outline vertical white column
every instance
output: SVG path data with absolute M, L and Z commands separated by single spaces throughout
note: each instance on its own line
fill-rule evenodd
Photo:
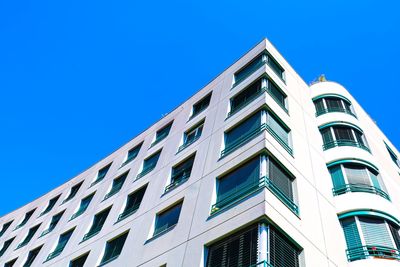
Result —
M 261 83 L 261 88 L 267 88 L 268 85 L 267 84 L 268 80 L 267 82 L 267 78 L 262 78 Z
M 260 223 L 259 226 L 259 233 L 258 252 L 258 263 L 268 262 L 268 250 L 269 252 L 268 243 L 268 225 L 265 223 Z M 259 266 L 265 266 L 261 264 L 260 264 Z

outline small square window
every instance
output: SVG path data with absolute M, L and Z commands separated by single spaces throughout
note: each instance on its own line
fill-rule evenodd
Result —
M 192 113 L 190 117 L 190 119 L 198 115 L 199 114 L 209 106 L 212 94 L 212 92 L 211 92 L 199 101 L 194 104 L 192 109 Z
M 60 235 L 58 242 L 56 246 L 53 251 L 53 252 L 50 253 L 46 259 L 46 261 L 48 261 L 54 258 L 62 253 L 73 233 L 74 229 L 74 228 L 72 229 L 67 231 Z
M 81 186 L 83 183 L 83 181 L 80 182 L 72 187 L 68 196 L 63 200 L 62 204 L 69 201 L 70 200 L 75 197 L 75 196 L 79 190 Z
M 172 168 L 170 183 L 165 189 L 165 192 L 167 192 L 188 180 L 189 176 L 190 177 L 195 158 L 195 155 L 193 155 L 183 161 Z
M 118 217 L 118 221 L 122 220 L 132 214 L 138 210 L 142 201 L 144 195 L 147 188 L 147 184 L 139 189 L 128 195 L 126 202 L 126 204 L 123 211 Z
M 173 122 L 173 121 L 169 123 L 156 132 L 155 140 L 154 141 L 151 146 L 153 146 L 155 145 L 164 139 L 168 136 L 172 126 Z
M 143 161 L 143 165 L 142 170 L 137 176 L 137 180 L 153 170 L 156 166 L 161 153 L 161 150 L 158 151 L 147 158 Z
M 35 260 L 40 251 L 42 247 L 41 245 L 40 247 L 36 248 L 35 249 L 30 251 L 28 254 L 28 256 L 23 266 L 24 267 L 30 267 Z
M 84 265 L 88 257 L 90 252 L 88 252 L 70 261 L 69 267 L 84 267 Z
M 91 186 L 92 186 L 98 183 L 104 179 L 106 175 L 112 164 L 111 162 L 110 164 L 109 164 L 98 171 L 96 179 L 92 182 Z
M 129 232 L 125 232 L 125 233 L 119 236 L 108 241 L 107 242 L 105 247 L 105 251 L 101 261 L 100 266 L 110 262 L 116 259 L 121 253 L 126 240 Z
M 55 205 L 59 198 L 60 198 L 61 194 L 49 200 L 49 202 L 47 206 L 39 216 L 45 215 L 46 213 L 50 212 Z
M 98 213 L 94 216 L 92 224 L 89 230 L 84 236 L 82 242 L 85 241 L 94 236 L 100 232 L 106 220 L 111 209 L 111 206 Z
M 181 202 L 156 215 L 155 228 L 153 236 L 154 237 L 163 233 L 173 228 L 178 222 L 183 202 Z
M 128 151 L 126 159 L 123 163 L 121 167 L 124 166 L 135 159 L 137 156 L 138 155 L 143 143 L 140 143 L 140 144 L 134 147 Z
M 129 172 L 128 170 L 127 172 L 126 172 L 113 180 L 111 189 L 110 190 L 105 196 L 104 199 L 106 199 L 114 195 L 120 191 L 124 183 Z

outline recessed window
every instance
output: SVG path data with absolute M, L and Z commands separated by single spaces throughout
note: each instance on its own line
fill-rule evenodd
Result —
M 92 193 L 92 194 L 86 197 L 81 200 L 80 205 L 77 211 L 72 215 L 70 220 L 71 220 L 79 216 L 85 212 L 89 205 L 95 193 Z
M 121 253 L 126 240 L 129 232 L 127 232 L 119 236 L 108 241 L 107 242 L 105 248 L 104 254 L 100 263 L 100 265 L 103 265 L 116 259 Z
M 72 229 L 60 235 L 58 242 L 54 250 L 48 256 L 46 260 L 47 261 L 48 261 L 61 254 L 68 242 L 73 233 L 74 229 Z
M 69 267 L 84 267 L 86 261 L 88 257 L 90 252 L 88 252 L 70 261 Z
M 106 175 L 112 164 L 111 162 L 110 164 L 109 164 L 98 171 L 96 178 L 92 183 L 91 186 L 92 186 L 98 183 L 104 179 Z
M 3 245 L 0 251 L 0 257 L 5 253 L 12 243 L 15 238 L 16 237 L 14 237 L 9 239 L 5 241 L 4 241 Z
M 293 212 L 298 215 L 299 210 L 294 198 L 294 177 L 273 158 L 265 154 L 261 154 L 246 162 L 230 172 L 216 179 L 216 187 L 217 189 L 216 202 L 212 207 L 211 213 L 215 213 L 221 209 L 228 207 L 247 197 L 263 188 L 267 188 Z
M 139 209 L 142 200 L 147 188 L 147 184 L 139 189 L 128 195 L 126 202 L 126 204 L 123 211 L 118 217 L 118 221 L 122 220 L 132 214 Z
M 399 167 L 400 167 L 400 161 L 397 156 L 395 152 L 385 143 L 387 150 L 393 162 Z
M 166 192 L 187 181 L 191 174 L 191 173 L 195 158 L 195 155 L 193 155 L 186 159 L 182 162 L 173 167 L 171 173 L 171 177 L 169 185 L 166 186 L 165 191 Z
M 173 123 L 172 121 L 165 126 L 156 132 L 156 134 L 154 142 L 152 143 L 152 147 L 153 146 L 158 143 L 164 139 L 168 136 Z
M 255 266 L 300 267 L 300 250 L 283 234 L 271 225 L 265 224 L 256 224 L 232 234 L 206 247 L 208 251 L 206 262 L 206 267 L 251 266 Z M 265 248 L 267 251 L 260 252 L 258 248 Z M 260 231 L 264 235 L 259 235 Z
M 39 228 L 40 226 L 40 224 L 37 225 L 29 229 L 28 233 L 24 239 L 17 247 L 17 249 L 22 247 L 28 244 L 35 234 Z
M 270 54 L 266 51 L 264 51 L 264 52 L 253 59 L 252 61 L 235 73 L 234 78 L 234 86 L 235 86 L 244 80 L 256 71 L 262 66 L 266 63 L 278 76 L 278 77 L 284 80 L 284 70 Z
M 135 159 L 139 153 L 143 143 L 140 143 L 140 144 L 129 150 L 127 156 L 126 160 L 124 161 L 121 167 L 124 166 Z
M 33 214 L 35 212 L 36 208 L 32 210 L 31 210 L 25 214 L 24 218 L 23 219 L 19 224 L 20 225 L 17 225 L 15 229 L 17 229 L 25 225 L 29 220 Z
M 65 210 L 53 216 L 49 225 L 47 229 L 42 232 L 41 236 L 43 236 L 51 232 L 56 226 L 60 220 L 65 211 Z
M 111 189 L 110 190 L 105 196 L 104 199 L 106 199 L 114 195 L 120 191 L 124 183 L 129 172 L 128 170 L 127 172 L 126 172 L 113 180 Z
M 399 248 L 400 240 L 399 231 L 400 229 L 398 224 L 388 220 L 377 216 L 367 216 L 362 215 L 358 216 L 354 216 L 343 218 L 340 220 L 345 236 L 347 247 L 347 256 L 349 261 L 353 261 L 370 258 L 393 259 L 400 260 L 399 252 L 400 246 Z
M 182 151 L 184 149 L 189 146 L 200 138 L 202 133 L 204 124 L 204 120 L 202 121 L 184 133 L 183 140 L 183 144 L 179 147 L 178 152 Z
M 225 132 L 224 137 L 224 148 L 221 153 L 221 157 L 223 157 L 239 148 L 252 140 L 259 135 L 265 130 L 268 132 L 291 154 L 293 153 L 291 146 L 290 133 L 290 129 L 285 125 L 281 121 L 276 115 L 271 112 L 267 110 L 260 110 Z
M 137 180 L 138 179 L 142 177 L 153 170 L 156 166 L 161 153 L 161 150 L 158 151 L 150 156 L 144 160 L 142 170 L 137 176 Z
M 51 211 L 60 197 L 61 195 L 61 194 L 49 200 L 49 202 L 47 206 L 39 216 L 41 216 Z
M 64 199 L 62 203 L 64 203 L 74 198 L 83 183 L 83 181 L 80 182 L 72 187 L 69 194 L 66 199 Z
M 5 263 L 4 267 L 13 267 L 16 262 L 18 258 L 16 258 L 12 260 Z
M 342 97 L 336 96 L 327 96 L 323 97 L 320 97 L 314 100 L 314 104 L 316 109 L 316 116 L 320 116 L 320 115 L 332 112 L 338 112 L 350 114 L 350 115 L 355 116 L 355 113 L 352 105 L 350 101 Z
M 4 223 L 0 232 L 0 236 L 1 238 L 8 229 L 11 225 L 13 221 L 12 219 L 11 221 L 9 221 L 6 223 Z
M 198 115 L 199 114 L 209 106 L 212 94 L 212 92 L 210 93 L 199 101 L 194 104 L 192 109 L 192 113 L 190 117 L 190 119 Z
M 82 241 L 84 241 L 94 236 L 100 232 L 106 220 L 111 209 L 111 207 L 109 207 L 104 210 L 100 212 L 95 215 L 91 226 L 89 230 L 84 236 Z
M 24 267 L 30 267 L 35 260 L 40 251 L 42 247 L 41 245 L 40 247 L 38 247 L 32 250 L 28 253 L 28 256 L 23 266 Z
M 153 235 L 153 237 L 161 234 L 173 228 L 178 222 L 183 202 L 181 202 L 177 204 L 158 214 L 157 213 L 155 224 L 155 229 Z
M 346 125 L 341 125 L 336 125 L 325 127 L 320 130 L 323 140 L 323 149 L 326 150 L 334 147 L 341 146 L 352 146 L 361 148 L 365 150 L 370 151 L 368 147 L 367 142 L 364 135 L 362 131 L 354 127 Z
M 352 192 L 359 192 L 376 194 L 381 196 L 389 200 L 386 188 L 380 175 L 377 171 L 362 164 L 358 163 L 345 163 L 334 165 L 329 167 L 329 169 L 332 179 L 334 187 L 333 190 L 334 195 L 339 195 Z

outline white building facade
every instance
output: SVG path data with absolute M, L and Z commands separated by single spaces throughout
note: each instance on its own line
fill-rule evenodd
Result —
M 324 267 L 343 266 L 355 267 L 400 266 L 400 215 L 399 211 L 400 195 L 400 154 L 345 88 L 337 83 L 324 81 L 308 86 L 269 42 L 265 39 L 183 104 L 119 149 L 76 177 L 36 200 L 0 218 L 0 266 L 66 266 L 221 267 L 251 266 L 276 267 Z

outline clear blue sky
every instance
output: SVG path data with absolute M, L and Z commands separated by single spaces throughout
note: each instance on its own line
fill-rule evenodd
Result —
M 400 19 L 398 1 L 351 1 L 347 0 L 307 1 L 188 1 L 157 1 L 50 0 L 36 1 L 0 1 L 0 191 L 0 215 L 19 207 L 63 183 L 118 148 L 194 93 L 264 37 L 269 38 L 307 83 L 322 73 L 346 86 L 396 146 L 400 148 L 399 105 Z

